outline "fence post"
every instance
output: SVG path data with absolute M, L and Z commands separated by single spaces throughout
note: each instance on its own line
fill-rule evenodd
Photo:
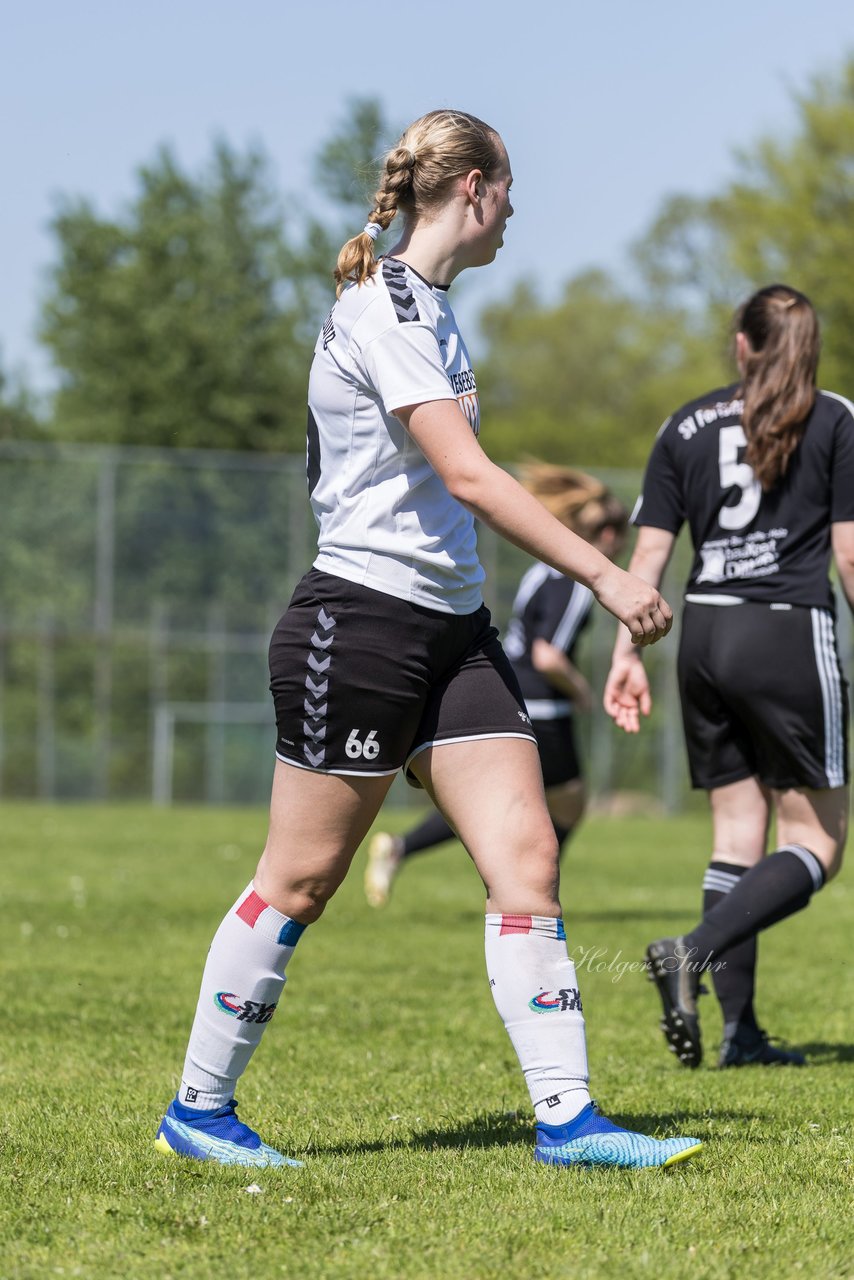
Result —
M 208 703 L 221 708 L 226 701 L 226 639 L 224 611 L 221 604 L 215 602 L 209 608 L 207 622 L 208 677 L 207 684 Z M 222 716 L 208 718 L 206 725 L 206 760 L 205 777 L 206 801 L 210 804 L 223 804 L 225 791 L 225 741 L 226 727 Z
M 55 622 L 50 608 L 43 611 L 39 640 L 39 651 L 37 685 L 37 726 L 38 791 L 40 799 L 52 801 L 56 798 L 55 665 Z
M 157 754 L 156 719 L 158 708 L 168 700 L 169 681 L 168 676 L 168 614 L 166 604 L 161 600 L 156 600 L 151 607 L 148 637 L 149 707 L 150 743 L 150 766 L 152 798 L 156 790 L 155 778 Z
M 112 634 L 114 607 L 115 538 L 115 496 L 117 459 L 113 450 L 103 454 L 99 467 L 97 495 L 94 621 L 95 640 L 94 663 L 94 744 L 93 791 L 96 798 L 103 799 L 108 795 L 111 739 L 112 663 Z
M 169 806 L 172 802 L 172 786 L 175 718 L 171 708 L 167 703 L 156 707 L 154 719 L 154 736 L 152 802 L 158 806 Z

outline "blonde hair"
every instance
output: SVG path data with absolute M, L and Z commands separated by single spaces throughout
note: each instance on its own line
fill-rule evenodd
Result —
M 496 131 L 480 119 L 465 112 L 445 109 L 428 113 L 411 124 L 384 158 L 380 182 L 368 220 L 386 230 L 400 210 L 410 221 L 444 204 L 455 180 L 477 168 L 488 178 L 499 168 L 503 157 L 500 138 Z M 372 277 L 377 268 L 372 237 L 364 231 L 346 242 L 340 250 L 334 274 L 338 297 L 348 281 L 362 284 Z
M 820 350 L 820 329 L 814 308 L 805 295 L 786 285 L 776 284 L 757 291 L 742 307 L 736 317 L 737 329 L 746 337 L 749 349 L 745 354 L 742 390 L 744 404 L 742 418 L 747 444 L 745 456 L 763 490 L 767 492 L 785 475 L 791 457 L 804 434 L 806 422 L 815 402 L 817 369 Z
M 574 533 L 589 540 L 607 526 L 624 533 L 628 525 L 628 511 L 610 489 L 595 477 L 580 470 L 531 460 L 519 469 L 519 481 L 553 515 Z

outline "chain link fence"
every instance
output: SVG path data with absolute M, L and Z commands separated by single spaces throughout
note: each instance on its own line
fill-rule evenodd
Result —
M 269 795 L 275 737 L 266 661 L 269 634 L 314 555 L 315 529 L 307 501 L 304 462 L 300 457 L 196 451 L 2 443 L 0 447 L 0 508 L 4 541 L 0 579 L 0 795 L 49 800 L 151 798 L 154 802 L 265 803 Z M 581 722 L 591 793 L 600 799 L 616 792 L 640 792 L 672 812 L 683 805 L 688 794 L 675 675 L 675 641 L 671 639 L 646 652 L 656 708 L 640 739 L 626 739 L 599 710 Z M 506 624 L 518 581 L 531 560 L 483 527 L 478 539 L 487 574 L 486 600 L 500 629 Z M 608 669 L 614 623 L 598 608 L 579 648 L 579 662 L 599 693 Z M 631 506 L 638 491 L 640 474 L 623 470 L 599 474 Z M 687 547 L 680 543 L 665 593 L 675 607 L 687 566 Z M 841 620 L 843 652 L 850 670 L 851 628 L 846 609 Z M 405 803 L 413 792 L 401 782 L 392 789 L 392 802 Z

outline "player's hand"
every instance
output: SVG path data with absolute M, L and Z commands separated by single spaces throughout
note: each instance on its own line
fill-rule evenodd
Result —
M 656 642 L 666 636 L 671 629 L 673 618 L 672 610 L 656 588 L 643 580 L 612 565 L 609 573 L 605 575 L 594 592 L 601 604 L 628 627 L 633 645 L 645 646 Z
M 623 657 L 615 657 L 605 685 L 603 700 L 604 709 L 620 728 L 629 733 L 637 733 L 640 728 L 640 715 L 649 716 L 652 706 L 651 694 L 647 674 L 639 657 L 634 654 L 628 654 Z

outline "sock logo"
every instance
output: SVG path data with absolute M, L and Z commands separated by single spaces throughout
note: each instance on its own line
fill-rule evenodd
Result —
M 214 997 L 214 1003 L 220 1011 L 241 1021 L 259 1024 L 268 1023 L 277 1007 L 277 1003 L 266 1004 L 260 1001 L 246 1000 L 241 1002 L 238 996 L 229 992 L 217 992 Z
M 549 1108 L 553 1108 L 559 1105 L 561 1100 L 559 1095 L 553 1095 L 545 1099 L 546 1104 Z
M 185 1102 L 196 1102 L 198 1097 L 198 1092 L 196 1089 L 188 1087 L 185 1091 Z
M 560 989 L 556 992 L 543 991 L 529 1001 L 528 1007 L 534 1012 L 543 1013 L 575 1011 L 582 1012 L 582 1004 L 579 990 L 575 987 L 566 989 Z

